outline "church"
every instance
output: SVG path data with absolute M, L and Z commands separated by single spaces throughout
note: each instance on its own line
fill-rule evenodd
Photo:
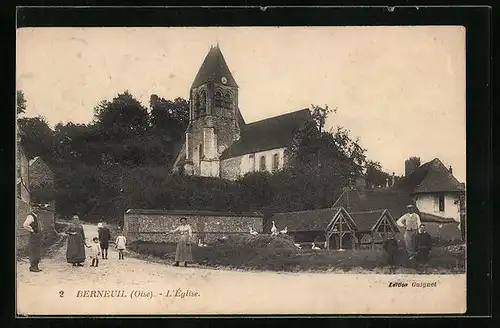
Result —
M 216 177 L 233 180 L 249 172 L 262 171 L 272 172 L 283 168 L 287 163 L 286 150 L 293 140 L 295 133 L 308 121 L 313 120 L 308 108 L 247 124 L 242 116 L 238 103 L 238 85 L 231 72 L 218 45 L 211 47 L 202 64 L 195 78 L 190 90 L 190 103 L 189 122 L 183 143 L 173 167 L 173 172 L 182 172 L 187 175 L 210 177 Z

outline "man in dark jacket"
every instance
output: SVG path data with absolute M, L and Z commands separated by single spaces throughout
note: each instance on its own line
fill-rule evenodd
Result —
M 27 217 L 23 224 L 23 228 L 29 232 L 29 250 L 30 266 L 29 270 L 32 272 L 40 272 L 38 265 L 41 258 L 41 231 L 38 218 L 38 208 L 35 207 L 31 213 Z
M 108 257 L 109 240 L 111 239 L 110 231 L 108 227 L 107 226 L 106 222 L 102 222 L 102 226 L 103 227 L 98 230 L 98 235 L 101 249 L 102 259 L 107 259 Z
M 420 262 L 425 263 L 429 260 L 430 251 L 432 247 L 432 239 L 430 235 L 426 232 L 424 223 L 419 225 L 418 233 L 414 237 L 414 241 L 415 249 L 417 253 L 416 259 Z
M 387 264 L 392 265 L 396 264 L 396 259 L 398 251 L 399 246 L 393 235 L 392 234 L 384 241 L 383 246 L 383 248 L 387 255 Z

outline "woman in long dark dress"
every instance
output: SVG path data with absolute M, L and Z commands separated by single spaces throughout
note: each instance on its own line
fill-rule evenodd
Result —
M 80 222 L 78 216 L 75 215 L 68 230 L 66 231 L 68 235 L 67 246 L 67 253 L 66 251 L 67 262 L 73 264 L 73 266 L 82 266 L 86 259 L 85 252 L 86 241 L 84 232 L 83 227 Z
M 192 262 L 191 242 L 192 232 L 191 226 L 187 222 L 187 218 L 180 218 L 180 225 L 174 230 L 170 233 L 178 233 L 180 234 L 177 246 L 175 257 L 175 262 L 174 266 L 179 266 L 179 262 L 184 262 L 184 266 L 187 266 L 187 262 Z

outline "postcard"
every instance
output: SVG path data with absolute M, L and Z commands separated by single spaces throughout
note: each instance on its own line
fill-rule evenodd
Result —
M 206 27 L 18 28 L 17 33 L 16 89 L 17 103 L 16 303 L 18 316 L 55 315 L 216 315 L 463 314 L 466 310 L 466 182 L 465 28 L 460 26 L 320 26 L 316 27 Z

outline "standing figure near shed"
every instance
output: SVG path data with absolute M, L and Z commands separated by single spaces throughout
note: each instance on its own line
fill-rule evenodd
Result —
M 422 263 L 426 263 L 429 259 L 430 251 L 432 247 L 432 239 L 430 235 L 426 232 L 424 223 L 419 225 L 418 233 L 414 235 L 414 241 L 416 253 L 416 260 Z
M 408 212 L 402 216 L 397 220 L 397 225 L 404 229 L 404 239 L 407 252 L 410 260 L 415 258 L 416 253 L 415 252 L 414 237 L 416 233 L 418 228 L 421 224 L 419 214 L 415 213 L 415 209 L 414 205 L 407 205 Z
M 187 222 L 187 218 L 180 218 L 180 225 L 170 233 L 178 233 L 180 234 L 177 246 L 175 257 L 175 262 L 174 266 L 179 266 L 179 262 L 184 262 L 184 266 L 187 266 L 187 262 L 191 262 L 192 260 L 191 244 L 192 232 L 191 226 Z

